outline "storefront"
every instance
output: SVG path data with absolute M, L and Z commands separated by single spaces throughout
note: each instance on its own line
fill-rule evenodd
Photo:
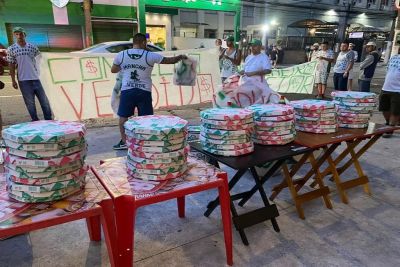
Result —
M 82 6 L 82 1 L 74 0 L 70 1 L 65 7 L 61 8 L 56 7 L 48 0 L 35 0 L 34 2 L 29 0 L 3 0 L 0 10 L 0 44 L 6 46 L 10 45 L 14 42 L 12 31 L 13 27 L 18 26 L 24 27 L 27 33 L 27 37 L 28 41 L 34 43 L 43 51 L 66 51 L 79 50 L 84 47 L 84 30 L 85 20 Z M 95 0 L 91 12 L 92 18 L 93 42 L 97 43 L 106 41 L 129 40 L 137 30 L 136 9 L 131 0 L 119 0 L 117 5 L 100 4 L 108 1 L 97 1 Z
M 189 1 L 173 1 L 151 0 L 138 1 L 138 15 L 139 31 L 148 34 L 149 40 L 156 45 L 171 49 L 174 45 L 173 36 L 179 36 L 185 38 L 195 38 L 199 36 L 199 30 L 203 38 L 216 38 L 215 29 L 208 29 L 204 27 L 206 21 L 194 23 L 182 23 L 178 22 L 179 27 L 174 26 L 174 16 L 178 15 L 179 10 L 185 10 L 185 15 L 194 18 L 199 15 L 195 12 L 201 10 L 211 12 L 219 12 L 233 14 L 232 32 L 239 40 L 240 17 L 241 5 L 239 0 L 213 1 L 209 0 Z M 206 20 L 208 14 L 202 12 L 203 20 Z M 179 17 L 183 18 L 182 11 Z M 213 26 L 219 24 L 215 22 Z M 196 22 L 201 20 L 194 19 Z

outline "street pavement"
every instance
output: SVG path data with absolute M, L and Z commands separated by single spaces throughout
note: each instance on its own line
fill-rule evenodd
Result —
M 325 180 L 332 192 L 333 210 L 327 210 L 320 199 L 304 204 L 306 220 L 299 219 L 288 190 L 284 190 L 275 201 L 279 210 L 278 222 L 281 229 L 280 233 L 274 232 L 269 221 L 245 229 L 251 246 L 244 246 L 236 230 L 232 229 L 234 236 L 234 266 L 376 266 L 400 266 L 400 174 L 399 132 L 390 139 L 380 139 L 361 159 L 361 164 L 369 177 L 373 196 L 366 195 L 361 187 L 349 190 L 350 204 L 346 205 L 341 202 L 333 182 Z M 140 208 L 137 213 L 135 235 L 135 266 L 226 266 L 222 228 L 219 209 L 208 218 L 203 216 L 207 203 L 216 196 L 216 191 L 211 191 L 189 196 L 186 201 L 186 218 L 180 219 L 177 215 L 176 200 Z M 14 237 L 0 242 L 0 266 L 109 266 L 105 242 L 91 242 L 88 237 L 85 221 L 82 220 Z M 89 156 L 87 160 L 89 164 L 98 165 L 100 160 L 124 155 L 125 151 L 112 151 L 111 146 L 120 140 L 117 126 L 112 126 L 115 121 L 101 121 L 102 127 L 91 127 L 88 131 Z M 23 106 L 17 106 L 18 100 L 17 91 L 13 91 L 8 88 L 3 92 L 15 95 L 8 98 L 1 98 L 1 108 L 7 124 L 28 120 Z M 158 111 L 162 114 L 174 114 L 187 119 L 194 124 L 199 122 L 198 113 L 205 106 L 199 105 L 195 107 Z M 256 194 L 244 207 L 237 208 L 240 213 L 260 207 L 261 198 Z M 243 191 L 252 187 L 252 179 L 248 173 L 233 192 Z M 373 90 L 378 93 L 383 80 L 384 68 L 378 69 Z M 264 186 L 269 194 L 273 184 L 280 182 L 282 177 L 279 173 Z M 382 123 L 383 117 L 376 111 L 372 121 Z M 356 171 L 347 171 L 342 177 L 355 177 Z M 232 177 L 234 171 L 226 166 L 220 167 Z M 97 121 L 93 126 L 100 126 Z
M 304 205 L 306 220 L 298 218 L 289 190 L 285 190 L 275 199 L 280 215 L 277 219 L 281 229 L 281 233 L 275 233 L 269 221 L 245 229 L 251 246 L 244 246 L 236 230 L 232 229 L 234 236 L 234 266 L 350 266 L 354 267 L 363 266 L 379 267 L 386 266 L 400 266 L 400 165 L 399 143 L 400 134 L 396 133 L 391 139 L 380 139 L 361 159 L 361 164 L 369 178 L 373 196 L 366 195 L 361 187 L 353 189 L 348 192 L 350 204 L 346 205 L 341 202 L 333 182 L 325 180 L 331 190 L 333 209 L 329 210 L 324 207 L 322 200 L 317 199 Z M 176 201 L 170 201 L 141 208 L 137 211 L 135 234 L 135 266 L 143 267 L 164 266 L 211 266 L 226 266 L 222 226 L 218 209 L 208 218 L 203 216 L 207 203 L 216 196 L 216 190 L 193 195 L 186 198 L 186 218 L 178 219 Z M 87 232 L 85 221 L 81 220 L 17 236 L 0 242 L 0 266 L 109 266 L 105 242 L 90 242 Z M 100 160 L 124 155 L 125 151 L 113 151 L 110 147 L 119 140 L 118 127 L 112 127 L 93 127 L 88 130 L 88 138 L 89 150 L 88 163 L 98 165 Z M 239 214 L 259 207 L 263 200 L 256 194 L 244 207 L 238 207 Z M 246 174 L 233 192 L 248 190 L 253 184 L 250 175 Z M 273 184 L 279 183 L 283 175 L 277 174 L 264 187 L 269 195 Z M 356 171 L 349 171 L 343 174 L 344 178 L 356 177 Z M 235 171 L 225 166 L 220 167 L 232 177 Z M 378 113 L 373 118 L 373 122 L 384 122 Z M 180 115 L 188 112 L 181 111 Z

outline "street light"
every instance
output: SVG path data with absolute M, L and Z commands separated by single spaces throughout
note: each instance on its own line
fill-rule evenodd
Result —
M 265 32 L 267 32 L 269 29 L 269 25 L 265 24 L 262 26 L 262 31 Z
M 329 16 L 336 16 L 337 14 L 335 10 L 333 9 L 329 10 L 325 13 Z

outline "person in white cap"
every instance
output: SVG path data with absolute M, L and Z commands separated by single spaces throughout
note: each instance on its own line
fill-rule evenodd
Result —
M 319 43 L 314 43 L 312 47 L 311 46 L 311 50 L 308 57 L 308 61 L 318 60 L 317 59 L 319 48 Z
M 374 74 L 377 64 L 379 61 L 380 56 L 378 52 L 376 50 L 376 43 L 374 42 L 368 42 L 366 45 L 366 52 L 368 53 L 363 62 L 360 63 L 360 68 L 359 77 L 358 81 L 359 91 L 364 92 L 370 92 L 370 84 Z
M 348 78 L 348 90 L 351 91 L 353 90 L 353 83 L 354 73 L 353 68 L 349 71 Z M 350 43 L 349 46 L 349 51 L 354 53 L 354 61 L 355 63 L 358 59 L 358 53 L 355 49 L 354 51 L 355 45 L 354 43 Z

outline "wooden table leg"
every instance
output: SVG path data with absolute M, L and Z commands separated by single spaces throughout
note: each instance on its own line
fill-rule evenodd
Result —
M 296 208 L 298 215 L 301 219 L 305 219 L 304 212 L 303 207 L 302 209 L 301 203 L 297 198 L 298 196 L 292 181 L 292 178 L 289 172 L 288 168 L 286 164 L 285 163 L 282 167 L 283 172 L 286 184 L 289 189 L 290 192 Z
M 318 167 L 317 162 L 314 156 L 314 154 L 311 154 L 310 157 L 310 162 L 314 169 L 315 173 L 315 180 L 318 185 L 320 190 L 327 189 L 329 194 L 329 188 L 324 185 L 323 178 L 319 170 L 319 165 Z M 322 196 L 325 204 L 328 209 L 332 209 L 332 206 L 329 195 L 327 194 L 323 194 Z
M 313 153 L 313 151 L 312 151 L 302 155 L 301 159 L 294 165 L 292 167 L 289 174 L 290 174 L 290 177 L 293 177 L 301 168 L 306 162 L 309 156 L 309 155 Z M 269 198 L 271 201 L 275 199 L 276 197 L 283 189 L 288 187 L 287 181 L 285 177 L 284 177 L 281 183 L 273 187 L 271 196 Z
M 371 195 L 372 194 L 369 186 L 368 179 L 368 178 L 364 173 L 362 169 L 361 165 L 355 152 L 353 148 L 352 150 L 351 148 L 350 153 L 353 159 L 353 163 L 355 167 L 358 174 L 358 177 L 361 178 L 365 177 L 367 181 L 364 184 L 364 190 L 367 194 Z

